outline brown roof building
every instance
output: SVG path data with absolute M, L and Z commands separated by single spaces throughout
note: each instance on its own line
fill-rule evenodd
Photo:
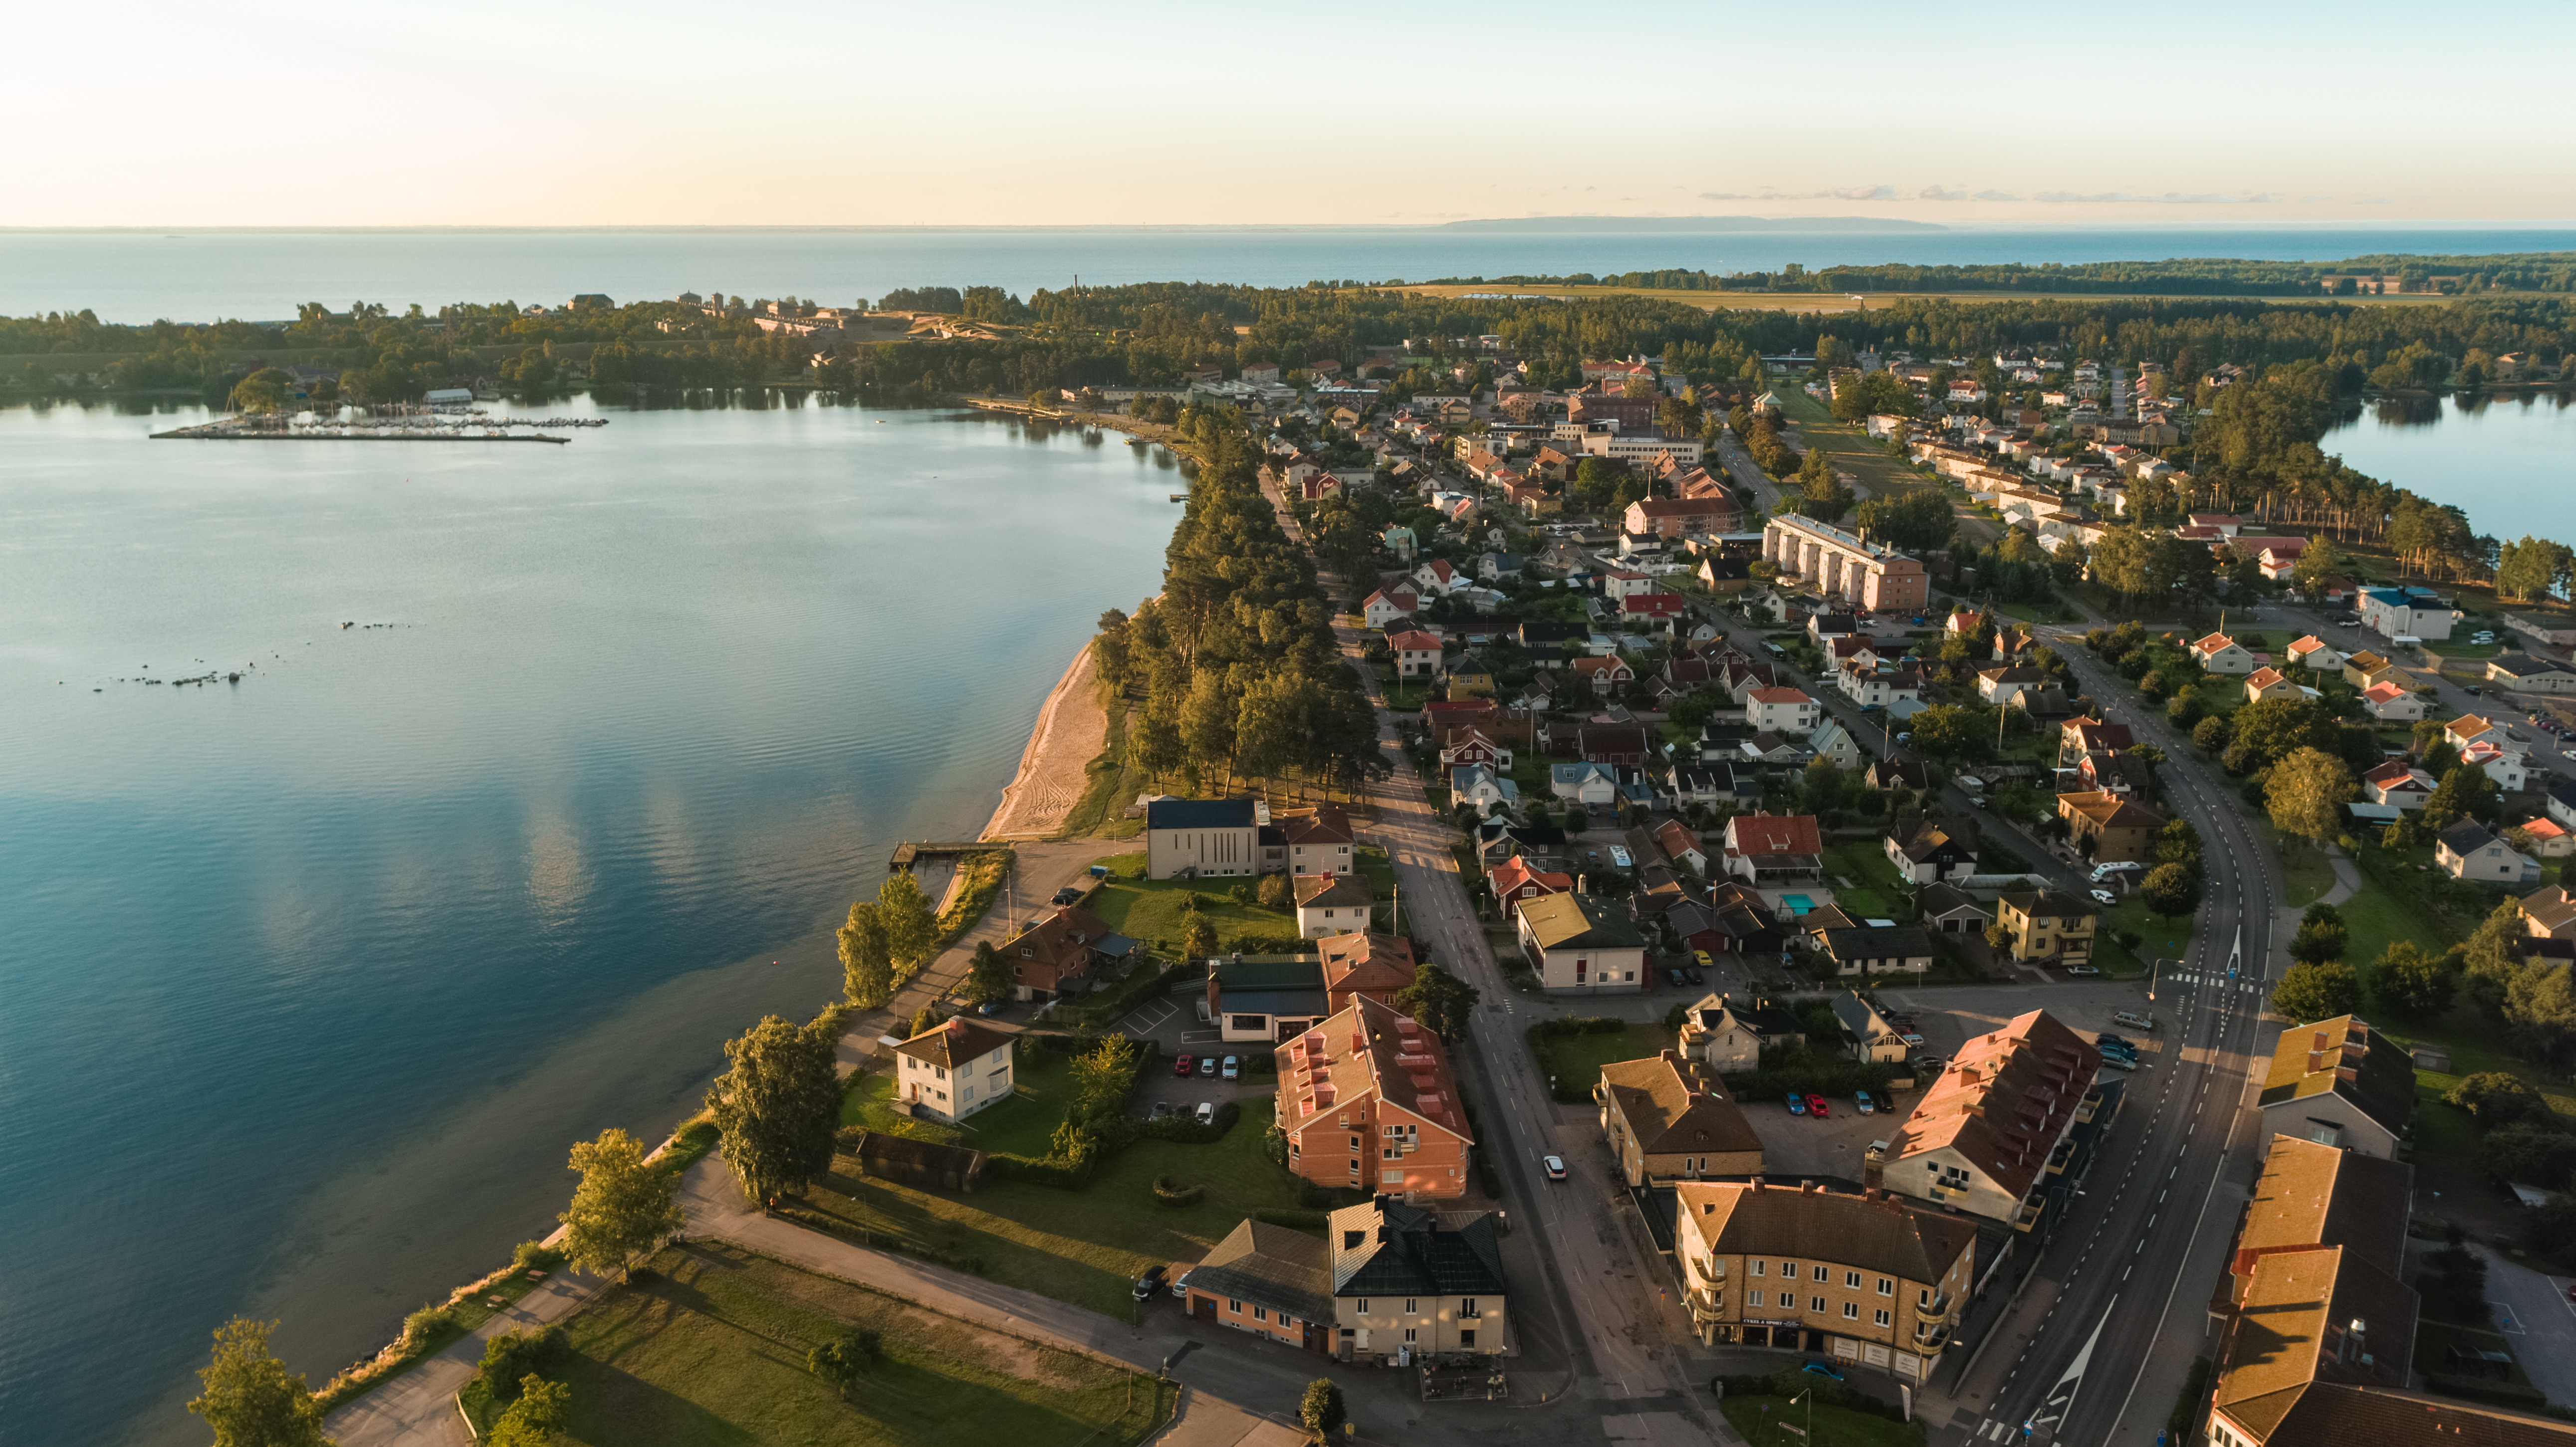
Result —
M 1918 1208 L 1874 1188 L 1857 1195 L 1822 1189 L 1814 1183 L 1788 1190 L 1758 1180 L 1747 1183 L 1683 1182 L 1676 1187 L 1675 1251 L 1693 1327 L 1703 1344 L 1768 1346 L 1820 1353 L 1846 1364 L 1872 1367 L 1911 1382 L 1925 1381 L 1950 1339 L 1975 1279 L 1976 1226 L 1966 1218 Z
M 1764 1169 L 1762 1143 L 1721 1081 L 1671 1048 L 1656 1056 L 1604 1065 L 1594 1092 L 1603 1131 L 1631 1187 L 1715 1176 L 1757 1175 Z
M 2088 1118 L 2101 1059 L 2098 1048 L 2042 1010 L 2018 1016 L 2002 1028 L 1966 1041 L 1890 1141 L 1883 1170 L 1887 1185 L 1902 1194 L 2020 1226 L 2035 1222 L 2043 1207 L 2036 1198 L 2044 1178 L 2064 1165 L 2057 1152 L 2075 1126 Z
M 2058 794 L 2058 811 L 2078 841 L 2092 840 L 2091 858 L 2097 863 L 2150 860 L 2156 835 L 2167 821 L 2155 811 L 2112 792 L 2097 790 Z
M 1287 1141 L 1289 1170 L 1318 1184 L 1414 1198 L 1450 1199 L 1463 1195 L 1468 1152 L 1473 1143 L 1444 1047 L 1434 1034 L 1386 1005 L 1364 998 L 1277 1049 L 1276 1119 Z
M 1412 985 L 1417 967 L 1410 940 L 1379 932 L 1354 932 L 1325 936 L 1317 942 L 1330 1012 L 1337 1014 L 1349 1008 L 1355 999 L 1365 997 L 1383 1005 L 1393 1006 L 1395 994 Z
M 2410 1129 L 2415 1098 L 2414 1064 L 2408 1052 L 2353 1015 L 2286 1028 L 2277 1041 L 2258 1101 L 2264 1113 L 2267 1146 L 2282 1137 L 2313 1141 L 2388 1159 L 2395 1158 Z
M 1373 919 L 1373 894 L 1367 881 L 1354 873 L 1327 873 L 1294 878 L 1295 911 L 1300 937 L 1310 939 L 1368 929 Z
M 1101 963 L 1126 957 L 1136 946 L 1136 942 L 1116 934 L 1100 919 L 1079 908 L 1064 906 L 1036 922 L 1000 947 L 1000 952 L 1015 968 L 1015 998 L 1021 1001 L 1048 1001 L 1060 994 L 1089 988 Z

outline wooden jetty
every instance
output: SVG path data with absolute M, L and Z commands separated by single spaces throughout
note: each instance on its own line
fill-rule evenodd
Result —
M 955 858 L 967 853 L 988 851 L 1003 846 L 979 841 L 965 842 L 904 842 L 897 845 L 889 861 L 889 872 L 911 870 L 917 862 L 927 859 Z

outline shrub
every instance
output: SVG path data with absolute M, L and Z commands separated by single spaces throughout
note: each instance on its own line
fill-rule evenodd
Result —
M 1204 1198 L 1206 1191 L 1205 1185 L 1183 1185 L 1168 1175 L 1158 1175 L 1150 1184 L 1155 1200 L 1168 1207 L 1183 1207 L 1195 1204 Z
M 2447 1103 L 2468 1110 L 2482 1127 L 2492 1128 L 2521 1119 L 2543 1107 L 2540 1097 L 2523 1081 L 2506 1072 L 2475 1072 L 2464 1078 L 2443 1097 Z
M 505 1405 L 518 1399 L 525 1377 L 540 1375 L 570 1352 L 568 1337 L 562 1326 L 552 1326 L 540 1331 L 517 1331 L 504 1333 L 489 1340 L 475 1376 L 494 1402 Z
M 987 1177 L 1005 1180 L 1017 1180 L 1069 1190 L 1079 1190 L 1087 1185 L 1096 1156 L 1074 1163 L 1050 1159 L 1040 1159 L 1009 1153 L 995 1153 L 987 1156 L 985 1170 Z
M 451 1307 L 442 1305 L 423 1306 L 407 1315 L 403 1324 L 403 1340 L 415 1346 L 450 1326 L 454 1319 Z
M 1813 1389 L 1816 1404 L 1880 1417 L 1895 1422 L 1907 1421 L 1903 1406 L 1883 1400 L 1857 1388 L 1793 1368 L 1763 1375 L 1721 1375 L 1712 1381 L 1712 1391 L 1722 1397 L 1767 1395 L 1790 1399 Z
M 513 1251 L 512 1262 L 514 1268 L 522 1270 L 532 1269 L 550 1272 L 560 1268 L 565 1259 L 564 1253 L 539 1241 L 531 1240 L 519 1244 Z
M 1178 1113 L 1142 1123 L 1137 1128 L 1138 1134 L 1158 1139 L 1194 1144 L 1209 1144 L 1222 1140 L 1240 1119 L 1242 1106 L 1236 1101 L 1227 1101 L 1219 1104 L 1210 1123 L 1202 1125 L 1193 1114 Z

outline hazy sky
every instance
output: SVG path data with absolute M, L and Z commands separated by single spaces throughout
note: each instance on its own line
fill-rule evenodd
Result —
M 0 226 L 1255 223 L 1424 221 L 1538 214 L 1881 215 L 1954 222 L 2564 221 L 2576 217 L 2576 154 L 2560 104 L 2576 39 L 2576 4 L 2514 0 L 2453 12 L 2377 3 L 2290 4 L 1702 3 L 1607 9 L 1501 3 L 1334 8 L 976 3 L 499 4 L 476 0 L 277 11 L 145 1 L 31 6 L 13 14 L 0 123 L 15 141 L 0 179 Z

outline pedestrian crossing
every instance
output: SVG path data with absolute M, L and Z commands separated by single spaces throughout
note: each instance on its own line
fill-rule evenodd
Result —
M 2261 993 L 2264 982 L 2250 979 L 2229 979 L 2222 971 L 2175 971 L 2162 977 L 2178 985 L 2187 986 L 2207 985 L 2223 992 L 2231 987 L 2238 993 L 2250 995 Z

